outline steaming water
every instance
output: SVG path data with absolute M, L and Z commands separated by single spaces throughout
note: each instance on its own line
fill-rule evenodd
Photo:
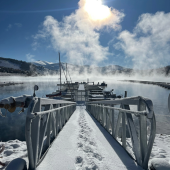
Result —
M 114 80 L 110 81 L 105 80 L 108 84 L 107 90 L 115 89 L 113 90 L 117 94 L 124 94 L 124 90 L 128 92 L 128 97 L 133 96 L 141 96 L 149 98 L 153 101 L 155 114 L 156 114 L 157 128 L 157 133 L 159 133 L 170 134 L 170 125 L 169 127 L 170 119 L 170 114 L 169 114 L 167 102 L 168 102 L 168 96 L 170 92 L 169 90 L 159 87 L 159 86 L 143 84 L 133 83 L 122 82 Z M 6 141 L 14 139 L 25 140 L 25 121 L 27 109 L 23 113 L 19 114 L 17 113 L 21 110 L 20 109 L 16 109 L 15 113 L 11 113 L 7 112 L 7 116 L 6 118 L 0 117 L 0 141 Z M 45 95 L 54 91 L 57 89 L 57 82 L 51 81 L 46 81 L 42 82 L 38 81 L 39 82 L 26 82 L 22 85 L 17 85 L 11 86 L 1 87 L 0 96 L 0 100 L 7 97 L 14 96 L 14 97 L 19 96 L 25 94 L 32 95 L 33 93 L 33 88 L 36 83 L 39 87 L 39 90 L 35 94 L 39 97 L 45 97 Z M 6 110 L 2 109 L 2 113 L 5 114 Z

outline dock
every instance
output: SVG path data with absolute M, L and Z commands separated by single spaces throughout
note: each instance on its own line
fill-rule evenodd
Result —
M 163 88 L 170 89 L 170 83 L 166 82 L 160 82 L 148 81 L 134 80 L 118 80 L 121 81 L 135 83 L 149 84 L 150 84 L 159 86 Z

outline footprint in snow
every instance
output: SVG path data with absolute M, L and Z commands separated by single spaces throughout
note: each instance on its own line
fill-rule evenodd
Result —
M 91 160 L 87 160 L 87 161 L 84 165 L 85 170 L 99 170 L 98 166 L 94 163 L 95 162 Z
M 82 148 L 83 146 L 83 144 L 81 143 L 77 143 L 78 148 Z
M 93 156 L 94 157 L 100 161 L 102 160 L 102 156 L 97 153 L 94 153 Z
M 77 164 L 81 164 L 83 162 L 83 158 L 81 156 L 77 156 L 75 160 L 76 165 Z
M 93 153 L 93 149 L 91 147 L 87 146 L 85 146 L 83 150 L 85 151 L 83 152 L 87 152 L 85 153 L 89 152 Z

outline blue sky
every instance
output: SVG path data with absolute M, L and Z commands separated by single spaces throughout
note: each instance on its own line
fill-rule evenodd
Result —
M 106 65 L 113 64 L 127 67 L 150 68 L 170 65 L 170 0 L 116 0 L 102 1 L 102 3 L 111 13 L 110 17 L 102 20 L 98 19 L 97 21 L 91 18 L 89 14 L 84 9 L 87 0 L 65 0 L 59 1 L 35 0 L 37 1 L 29 0 L 0 0 L 0 56 L 3 57 L 26 61 L 43 60 L 43 61 L 56 62 L 58 61 L 58 51 L 60 51 L 63 62 L 69 62 L 79 64 L 85 64 Z M 104 15 L 103 9 L 97 16 L 100 14 Z M 96 9 L 93 3 L 92 8 Z

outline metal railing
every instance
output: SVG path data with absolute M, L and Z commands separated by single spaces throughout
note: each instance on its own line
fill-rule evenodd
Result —
M 77 105 L 73 102 L 59 100 L 55 100 L 42 98 L 33 98 L 29 105 L 27 113 L 26 122 L 25 133 L 27 146 L 29 163 L 29 169 L 31 170 L 36 169 L 36 168 L 40 163 L 43 159 L 52 143 L 68 120 L 75 110 Z
M 90 102 L 86 103 L 86 108 L 101 124 L 123 147 L 136 161 L 139 165 L 145 169 L 149 168 L 148 167 L 148 163 L 153 145 L 156 132 L 156 124 L 152 101 L 149 99 L 138 96 L 138 97 L 125 98 L 121 99 L 106 101 L 102 101 Z M 130 135 L 133 154 L 127 149 L 127 129 Z M 130 110 L 130 106 L 128 105 L 136 105 L 138 111 L 136 111 Z M 147 119 L 150 123 L 150 132 L 147 131 Z M 121 128 L 121 143 L 119 138 L 118 140 L 118 135 L 120 131 Z M 118 111 L 118 115 L 119 116 L 115 117 L 115 113 L 116 109 Z M 120 108 L 116 107 L 112 107 L 116 105 L 120 105 Z M 136 122 L 138 122 L 138 127 L 136 126 Z M 138 121 L 134 121 L 135 118 Z

